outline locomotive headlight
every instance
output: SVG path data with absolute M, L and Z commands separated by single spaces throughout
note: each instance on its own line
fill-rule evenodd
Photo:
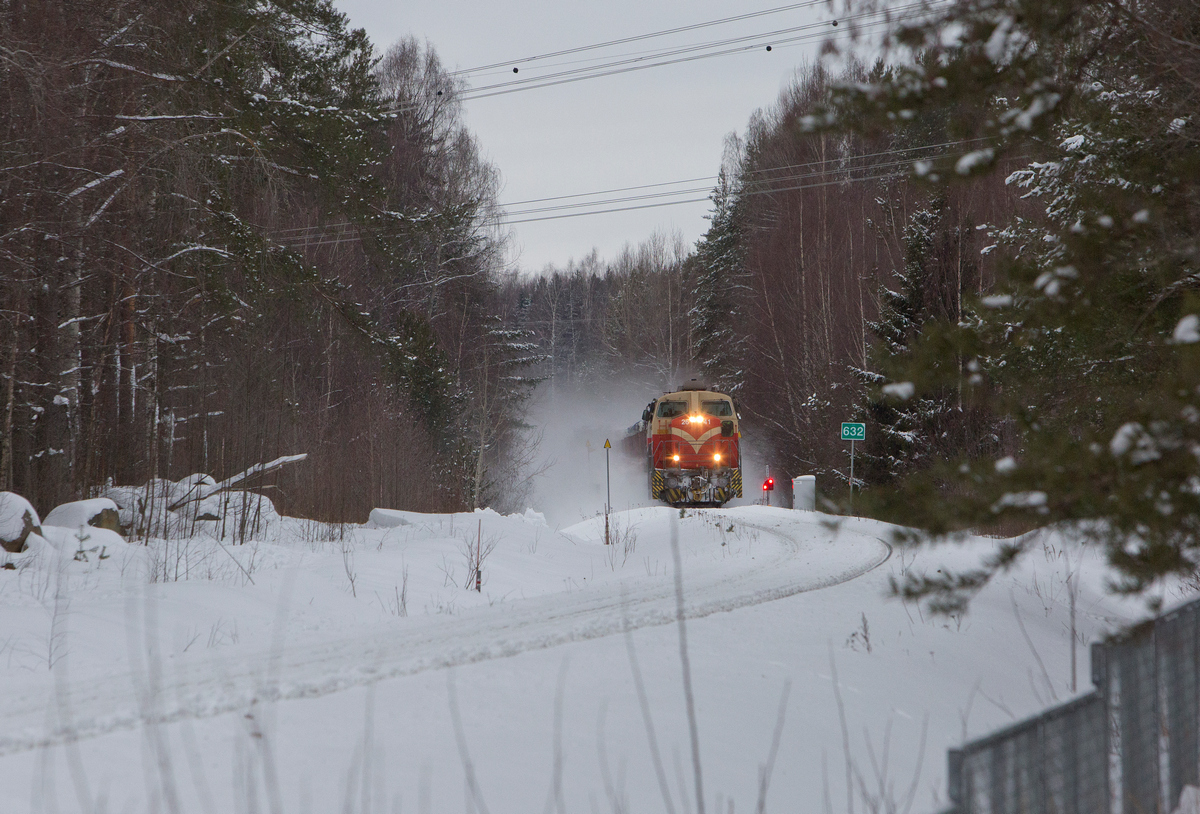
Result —
M 672 457 L 674 462 L 679 462 L 680 460 L 680 455 L 676 454 Z
M 713 455 L 715 463 L 719 463 L 721 460 L 721 456 L 719 453 L 717 453 Z
M 703 421 L 703 417 L 699 415 L 694 415 L 689 417 L 689 421 L 694 424 L 696 423 L 700 423 Z

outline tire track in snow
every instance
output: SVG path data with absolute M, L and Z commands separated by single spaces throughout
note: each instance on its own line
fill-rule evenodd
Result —
M 107 676 L 60 687 L 48 699 L 46 691 L 32 691 L 0 699 L 0 716 L 6 731 L 0 734 L 0 756 L 154 723 L 166 723 L 244 710 L 255 703 L 316 697 L 382 680 L 505 657 L 676 621 L 673 581 L 635 581 L 616 592 L 612 587 L 546 595 L 450 617 L 410 617 L 402 627 L 374 625 L 370 633 L 324 642 L 280 647 L 263 657 L 226 656 L 186 665 L 166 677 L 155 663 L 143 671 Z M 738 515 L 735 522 L 778 540 L 779 550 L 752 569 L 730 575 L 708 572 L 690 578 L 685 569 L 685 618 L 696 619 L 842 584 L 874 570 L 891 558 L 892 546 L 875 537 L 842 530 L 829 539 L 801 540 L 781 528 L 747 522 Z M 821 555 L 837 550 L 839 563 L 821 563 Z M 734 517 L 714 509 L 716 516 Z

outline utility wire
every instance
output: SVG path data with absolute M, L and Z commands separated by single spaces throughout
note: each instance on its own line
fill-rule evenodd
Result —
M 540 214 L 533 211 L 498 217 L 492 220 L 495 225 L 506 226 L 534 222 L 572 218 L 629 211 L 634 211 L 703 202 L 709 200 L 708 196 L 677 200 L 635 204 L 582 212 L 561 212 L 554 208 L 548 208 L 554 214 Z M 797 184 L 791 186 L 744 190 L 740 194 L 744 197 L 753 197 L 847 184 L 854 184 L 887 179 L 895 176 L 893 171 L 854 177 L 835 178 L 823 181 Z M 315 248 L 362 240 L 358 235 L 347 235 L 300 242 L 291 244 L 293 248 Z M 873 170 L 908 163 L 904 161 L 884 165 L 858 168 L 862 170 Z M 537 217 L 523 217 L 535 213 Z M 597 202 L 602 205 L 608 202 Z
M 922 153 L 947 147 L 963 146 L 987 140 L 983 138 L 965 139 L 844 156 L 837 156 L 821 160 L 754 169 L 747 171 L 743 177 L 754 183 L 794 180 L 801 176 L 789 175 L 760 179 L 755 177 L 775 173 L 818 168 L 834 165 L 843 170 L 865 169 L 844 166 L 849 163 L 868 159 Z M 713 175 L 589 192 L 512 201 L 499 204 L 500 209 L 556 201 L 566 201 L 579 198 L 638 191 L 685 184 L 715 181 L 719 176 Z M 291 228 L 275 231 L 284 240 L 301 239 L 310 234 L 324 233 L 330 230 L 354 227 L 352 222 L 344 221 L 339 223 Z M 710 191 L 710 186 L 701 188 L 690 188 L 658 193 L 657 197 L 664 197 Z M 920 159 L 942 157 L 915 155 L 886 165 L 892 166 Z M 576 204 L 572 206 L 593 205 L 599 206 L 617 202 L 611 199 Z M 885 165 L 875 164 L 870 169 Z
M 463 75 L 496 68 L 518 65 L 535 61 L 620 45 L 739 21 L 823 4 L 827 0 L 806 0 L 808 1 L 745 14 L 638 35 L 631 36 L 599 43 L 556 51 L 519 59 L 489 64 L 456 72 L 455 75 Z
M 761 175 L 783 171 L 809 168 L 892 155 L 897 155 L 946 147 L 969 144 L 988 140 L 982 137 L 972 139 L 951 141 L 933 144 L 887 150 L 871 153 L 842 156 L 797 164 L 782 165 L 748 170 L 743 177 Z M 544 202 L 627 192 L 686 183 L 710 182 L 718 179 L 717 174 L 687 179 L 603 190 L 590 193 L 580 193 L 514 201 L 502 203 L 500 207 L 511 207 Z
M 463 101 L 471 101 L 530 90 L 534 90 L 566 84 L 656 68 L 760 50 L 763 43 L 757 43 L 724 50 L 679 57 L 645 64 L 638 64 L 591 72 L 550 81 L 545 77 L 529 81 L 537 83 L 525 85 L 501 84 L 489 87 L 496 89 L 481 88 L 477 91 L 467 90 L 459 98 Z M 778 44 L 770 44 L 772 48 L 793 47 L 798 44 L 824 38 L 825 34 L 817 32 L 783 40 Z M 862 29 L 876 28 L 894 23 L 898 20 L 879 20 L 863 24 Z M 853 35 L 849 31 L 844 35 L 833 35 L 847 38 Z M 404 112 L 398 109 L 384 112 Z M 912 19 L 919 15 L 899 19 Z
M 753 45 L 705 54 L 704 57 L 720 56 L 760 48 L 766 45 L 779 46 L 824 36 L 831 23 L 823 21 L 704 43 L 676 46 L 653 52 L 651 56 L 620 55 L 600 64 L 503 82 L 470 89 L 463 93 L 464 99 L 480 98 L 480 94 L 497 89 L 530 85 L 567 76 L 604 71 L 613 68 L 654 59 L 665 59 L 658 65 L 666 65 L 688 60 L 684 59 L 676 60 L 667 58 L 744 43 L 753 40 L 760 41 Z M 913 3 L 887 10 L 866 12 L 842 19 L 851 23 L 866 20 L 872 25 L 906 19 L 925 10 L 924 3 Z M 801 31 L 811 32 L 801 36 L 779 39 L 784 34 L 794 34 Z M 610 74 L 597 72 L 597 77 Z M 895 15 L 902 15 L 896 19 L 886 15 Z
M 507 213 L 505 219 L 509 216 L 518 217 L 542 212 L 584 208 L 596 206 L 630 202 L 683 195 L 709 192 L 708 187 L 696 187 L 672 192 L 662 192 L 623 197 L 591 202 L 580 202 L 529 209 Z M 817 170 L 811 172 L 788 175 L 777 178 L 765 179 L 759 183 L 776 183 L 803 180 L 828 174 L 827 170 Z M 890 169 L 909 164 L 911 159 L 903 159 L 859 168 L 845 168 L 850 172 L 867 169 L 873 170 Z M 779 188 L 742 190 L 741 194 L 751 194 L 760 191 L 779 191 Z
M 828 22 L 809 24 L 779 31 L 796 31 L 813 29 L 808 33 L 769 42 L 775 31 L 690 46 L 675 46 L 639 56 L 623 55 L 586 67 L 518 79 L 461 91 L 456 98 L 460 101 L 469 101 L 528 90 L 533 90 L 586 80 L 711 58 L 749 52 L 764 47 L 769 49 L 794 47 L 798 44 L 826 37 Z M 894 8 L 868 12 L 841 18 L 847 23 L 862 22 L 858 31 L 918 18 L 936 8 L 917 2 Z M 420 105 L 413 103 L 384 109 L 384 113 L 396 115 L 416 109 Z M 758 43 L 697 54 L 693 52 L 756 39 Z M 857 32 L 847 29 L 841 38 L 853 37 Z

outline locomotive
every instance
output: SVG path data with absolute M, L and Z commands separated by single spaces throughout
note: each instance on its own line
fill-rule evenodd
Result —
M 733 498 L 742 496 L 742 479 L 737 410 L 731 396 L 710 389 L 695 379 L 673 392 L 664 394 L 647 405 L 640 422 L 630 429 L 636 437 L 644 439 L 644 454 L 647 461 L 650 496 L 674 506 L 720 506 Z

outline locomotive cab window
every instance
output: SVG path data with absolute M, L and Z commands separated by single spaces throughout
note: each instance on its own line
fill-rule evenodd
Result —
M 657 417 L 662 418 L 675 418 L 686 414 L 688 406 L 687 401 L 661 401 L 658 406 L 657 413 Z
M 723 400 L 704 400 L 701 404 L 702 412 L 707 415 L 717 417 L 732 417 L 734 413 L 731 402 Z

